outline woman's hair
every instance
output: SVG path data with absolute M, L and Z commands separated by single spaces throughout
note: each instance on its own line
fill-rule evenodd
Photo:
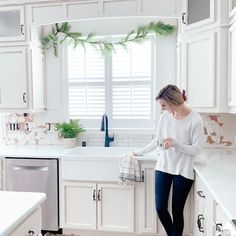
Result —
M 184 89 L 182 93 L 181 91 L 177 86 L 173 85 L 168 85 L 166 86 L 160 90 L 158 95 L 156 96 L 156 100 L 157 100 L 161 99 L 165 101 L 169 104 L 171 104 L 177 106 L 183 104 L 187 99 L 186 94 L 185 96 L 185 91 Z

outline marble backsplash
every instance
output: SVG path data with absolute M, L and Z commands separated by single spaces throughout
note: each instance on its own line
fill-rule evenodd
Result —
M 3 135 L 3 143 L 8 144 L 21 144 L 25 145 L 30 144 L 37 144 L 41 145 L 46 144 L 61 144 L 61 140 L 58 136 L 55 127 L 55 123 L 51 122 L 45 122 L 40 115 L 24 113 L 25 114 L 12 113 L 10 114 L 5 114 L 4 117 L 5 125 Z M 236 147 L 236 115 L 232 114 L 201 114 L 204 122 L 204 128 L 205 138 L 204 147 Z M 154 136 L 153 132 L 140 130 L 132 130 L 132 132 L 118 130 L 114 131 L 115 140 L 111 144 L 111 146 L 144 146 L 152 140 Z M 81 142 L 85 141 L 88 146 L 104 146 L 104 132 L 97 130 L 87 130 L 87 131 L 79 135 L 77 139 L 77 145 L 81 146 Z

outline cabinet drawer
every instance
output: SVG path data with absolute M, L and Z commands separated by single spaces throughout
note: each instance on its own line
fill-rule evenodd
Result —
M 202 208 L 202 212 L 203 214 L 206 213 L 213 219 L 215 215 L 215 206 L 216 204 L 213 197 L 211 193 L 206 186 L 199 177 L 200 176 L 196 176 L 195 185 L 195 190 L 194 188 L 196 198 L 200 199 L 200 207 Z

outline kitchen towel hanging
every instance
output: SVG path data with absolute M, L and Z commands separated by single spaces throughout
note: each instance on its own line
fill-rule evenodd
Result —
M 137 158 L 130 154 L 125 154 L 119 158 L 119 166 L 120 170 L 119 181 L 120 184 L 131 185 L 132 185 L 136 182 L 141 182 L 141 179 L 140 166 Z

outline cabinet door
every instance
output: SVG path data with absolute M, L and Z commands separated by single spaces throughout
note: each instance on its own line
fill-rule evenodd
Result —
M 235 66 L 236 60 L 236 23 L 235 23 L 230 27 L 229 34 L 229 76 L 228 95 L 228 105 L 232 108 L 230 109 L 234 109 L 235 112 L 236 110 L 236 92 L 235 94 L 236 88 L 236 70 Z
M 26 48 L 22 47 L 15 47 L 7 48 L 0 48 L 0 69 L 1 73 L 0 78 L 0 108 L 27 108 L 27 61 Z
M 20 6 L 16 7 L 1 7 L 0 10 L 0 41 L 13 41 L 24 40 L 25 38 L 25 32 L 24 13 L 24 7 Z
M 137 189 L 137 195 L 138 199 L 137 208 L 138 208 L 136 212 L 138 213 L 138 232 L 141 233 L 162 233 L 159 231 L 162 231 L 161 227 L 157 229 L 157 215 L 155 207 L 155 165 L 147 164 L 142 164 L 141 167 L 142 179 L 142 183 L 138 184 Z M 158 227 L 160 224 L 160 222 L 158 222 Z
M 202 187 L 198 179 L 199 178 L 196 178 L 193 189 L 194 193 L 193 199 L 194 197 L 194 208 L 193 227 L 193 235 L 195 236 L 199 236 L 204 235 L 205 232 L 206 234 L 206 230 L 205 228 L 206 224 L 205 215 L 204 217 L 205 194 L 202 189 Z
M 214 22 L 216 17 L 216 1 L 214 0 L 185 0 L 181 3 L 183 4 L 182 9 L 182 30 L 185 31 L 197 28 Z
M 59 22 L 66 21 L 66 8 L 64 4 L 60 3 L 55 3 L 53 4 L 41 5 L 37 5 L 29 6 L 30 10 L 29 11 L 31 15 L 30 16 L 31 21 L 30 24 L 32 26 L 39 25 L 43 25 L 55 23 Z
M 98 226 L 98 230 L 104 231 L 134 232 L 134 186 L 125 186 L 117 184 L 98 184 L 97 192 L 98 214 L 98 220 L 97 218 Z
M 3 190 L 3 160 L 0 159 L 0 191 Z
M 141 0 L 141 12 L 145 15 L 149 15 L 172 16 L 178 16 L 179 11 L 178 7 L 179 8 L 178 4 L 176 0 L 164 0 L 166 1 L 160 0 Z
M 181 69 L 180 82 L 181 88 L 186 89 L 188 97 L 188 105 L 200 111 L 208 111 L 216 109 L 216 90 L 217 86 L 216 81 L 216 59 L 217 55 L 216 50 L 216 37 L 215 32 L 208 32 L 198 36 L 192 37 L 183 40 L 181 47 L 182 52 L 181 57 Z
M 29 231 L 33 231 L 34 233 L 34 235 L 40 235 L 42 227 L 42 223 L 41 208 L 38 208 L 29 216 L 22 222 L 17 227 L 9 236 L 20 236 L 29 235 Z
M 43 69 L 45 68 L 44 63 L 44 56 L 41 51 L 41 50 L 36 47 L 35 48 L 31 48 L 30 53 L 31 51 L 31 62 L 30 60 L 31 66 L 30 65 L 31 70 L 31 74 L 32 94 L 32 109 L 44 109 L 45 107 L 45 100 L 46 100 L 44 96 L 45 94 L 44 74 L 45 70 Z
M 96 184 L 94 183 L 67 182 L 66 182 L 63 182 L 63 192 L 61 202 L 61 228 L 80 229 L 96 229 Z

